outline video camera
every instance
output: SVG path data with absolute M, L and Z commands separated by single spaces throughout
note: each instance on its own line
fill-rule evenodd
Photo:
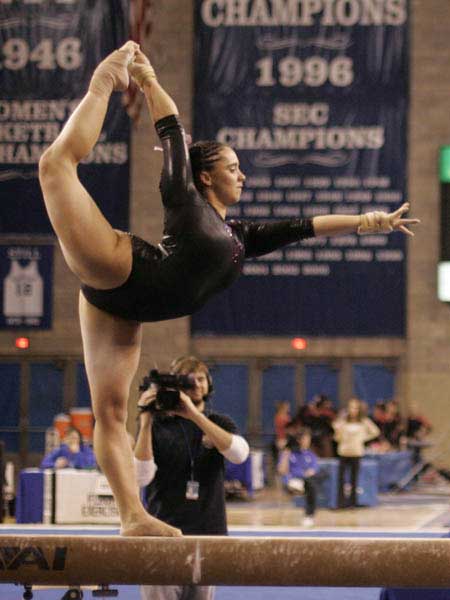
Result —
M 180 406 L 180 390 L 186 390 L 195 388 L 195 379 L 192 374 L 185 375 L 181 374 L 161 373 L 156 369 L 150 371 L 148 376 L 144 377 L 142 384 L 138 387 L 141 393 L 147 390 L 153 383 L 157 388 L 156 400 L 143 407 L 139 407 L 142 412 L 149 411 L 153 413 L 160 412 L 165 412 L 178 409 Z

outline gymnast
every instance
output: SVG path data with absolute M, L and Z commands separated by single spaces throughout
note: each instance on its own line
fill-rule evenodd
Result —
M 142 323 L 176 318 L 191 314 L 205 304 L 211 297 L 231 284 L 239 275 L 245 258 L 262 255 L 306 237 L 331 235 L 352 232 L 367 233 L 399 231 L 412 234 L 407 227 L 419 221 L 401 217 L 409 208 L 406 203 L 393 213 L 374 212 L 356 216 L 332 215 L 267 224 L 240 222 L 225 223 L 227 208 L 239 201 L 245 178 L 236 155 L 230 147 L 214 142 L 200 142 L 192 145 L 189 152 L 175 103 L 159 84 L 153 68 L 136 43 L 129 41 L 123 47 L 109 55 L 95 70 L 86 94 L 56 139 L 43 155 L 39 165 L 39 176 L 47 211 L 68 266 L 81 281 L 79 312 L 85 362 L 96 421 L 94 439 L 96 457 L 111 486 L 119 510 L 122 535 L 179 536 L 180 531 L 148 515 L 141 503 L 134 473 L 133 457 L 125 426 L 129 391 L 140 357 Z M 165 214 L 163 239 L 157 247 L 131 234 L 113 229 L 77 177 L 77 165 L 92 150 L 100 135 L 111 92 L 127 90 L 131 75 L 143 92 L 163 148 L 164 162 L 160 188 Z

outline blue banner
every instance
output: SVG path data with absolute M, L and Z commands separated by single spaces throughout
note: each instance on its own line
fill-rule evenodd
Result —
M 247 178 L 240 204 L 229 211 L 228 217 L 246 220 L 276 220 L 330 214 L 356 214 L 373 210 L 393 211 L 405 200 L 406 184 L 408 91 L 408 0 L 238 0 L 197 0 L 195 4 L 196 38 L 194 124 L 194 139 L 216 139 L 235 148 Z M 236 284 L 192 317 L 193 334 L 247 334 L 333 336 L 405 335 L 406 245 L 402 233 L 359 237 L 355 234 L 308 240 L 246 263 L 243 274 Z
M 52 324 L 53 257 L 54 245 L 6 245 L 0 245 L 0 296 L 2 300 L 2 309 L 0 313 L 0 328 L 5 329 L 11 328 L 50 329 Z
M 0 2 L 0 233 L 51 234 L 52 229 L 45 210 L 37 176 L 38 158 L 57 136 L 63 125 L 87 90 L 90 78 L 97 64 L 108 54 L 126 41 L 128 24 L 128 0 L 16 0 Z M 120 94 L 114 93 L 100 139 L 93 151 L 79 168 L 80 179 L 114 228 L 128 229 L 129 162 L 129 120 L 122 106 Z

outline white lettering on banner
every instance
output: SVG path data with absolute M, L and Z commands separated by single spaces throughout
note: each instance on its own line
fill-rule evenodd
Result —
M 321 102 L 319 103 L 279 103 L 274 105 L 273 112 L 273 123 L 280 126 L 293 125 L 303 126 L 308 125 L 313 125 L 318 126 L 325 125 L 329 119 L 329 104 Z
M 264 276 L 269 275 L 269 267 L 263 264 L 249 263 L 245 263 L 243 269 L 243 274 L 252 276 Z
M 365 235 L 360 238 L 360 246 L 370 246 L 372 247 L 377 246 L 386 246 L 388 242 L 387 235 Z
M 337 214 L 352 215 L 359 214 L 360 210 L 359 206 L 355 204 L 356 205 L 337 205 L 333 207 L 332 212 L 332 213 Z
M 253 187 L 271 187 L 272 181 L 270 177 L 264 176 L 249 176 L 246 181 L 246 185 Z
M 278 84 L 284 87 L 294 87 L 302 83 L 308 87 L 319 87 L 328 82 L 337 87 L 346 87 L 352 84 L 354 79 L 353 64 L 352 59 L 345 56 L 334 58 L 329 62 L 320 56 L 311 56 L 303 61 L 295 56 L 286 56 L 275 63 L 273 56 L 268 56 L 257 61 L 256 66 L 259 70 L 259 75 L 255 85 L 262 87 L 272 87 Z
M 275 206 L 273 209 L 273 215 L 276 217 L 299 217 L 300 215 L 300 207 L 298 206 Z
M 50 143 L 58 136 L 60 129 L 59 124 L 50 122 L 44 123 L 0 123 L 0 142 L 45 142 Z
M 336 250 L 327 249 L 325 250 L 319 250 L 315 252 L 315 256 L 316 260 L 321 261 L 327 261 L 338 262 L 342 261 L 343 255 L 342 251 Z
M 301 182 L 301 178 L 300 177 L 292 176 L 278 176 L 280 177 L 275 177 L 274 181 L 274 185 L 279 188 L 293 188 L 299 186 Z
M 372 201 L 372 192 L 364 190 L 360 190 L 356 191 L 352 191 L 346 192 L 345 193 L 344 197 L 346 202 L 353 202 L 366 203 Z
M 16 246 L 18 247 L 9 247 L 7 250 L 7 255 L 10 260 L 41 260 L 41 254 L 38 248 L 34 247 Z
M 277 264 L 272 266 L 272 270 L 271 271 L 273 275 L 282 276 L 298 276 L 300 273 L 300 266 L 295 264 Z
M 243 202 L 249 202 L 253 201 L 254 197 L 254 195 L 253 191 L 244 190 L 241 195 L 240 201 Z M 229 212 L 227 209 L 227 213 Z
M 380 250 L 376 252 L 376 257 L 377 261 L 382 262 L 402 262 L 404 258 L 404 254 L 402 250 Z
M 16 100 L 10 101 L 4 100 L 0 100 L 0 122 L 3 121 L 65 121 L 75 109 L 81 99 L 75 99 L 71 100 L 65 99 L 60 100 L 28 100 L 22 101 Z
M 26 6 L 29 5 L 36 5 L 47 4 L 52 3 L 56 5 L 71 5 L 76 4 L 81 0 L 0 0 L 0 5 L 22 4 Z
M 401 192 L 397 190 L 392 190 L 388 191 L 379 191 L 375 192 L 374 197 L 375 202 L 389 202 L 401 204 L 403 201 L 403 196 Z
M 270 216 L 271 212 L 271 208 L 272 207 L 268 206 L 258 205 L 260 206 L 245 206 L 244 209 L 244 215 L 249 216 L 254 216 L 252 217 L 258 216 L 262 217 L 266 216 Z
M 346 87 L 351 85 L 354 80 L 353 61 L 347 57 L 338 57 L 328 61 L 319 56 L 311 56 L 303 61 L 295 56 L 287 56 L 276 62 L 271 55 L 258 60 L 255 65 L 259 71 L 259 75 L 255 85 L 262 87 L 272 87 L 278 84 L 284 87 L 295 87 L 302 83 L 308 87 L 320 87 L 328 82 L 337 87 Z
M 206 26 L 215 28 L 223 26 L 227 27 L 238 26 L 256 27 L 281 25 L 286 26 L 301 26 L 310 27 L 316 25 L 329 27 L 338 25 L 347 26 L 359 25 L 363 26 L 384 25 L 398 26 L 405 24 L 407 17 L 407 0 L 203 0 L 201 7 L 201 17 Z
M 313 253 L 311 250 L 299 249 L 286 250 L 286 260 L 308 261 L 312 261 L 313 257 Z
M 216 137 L 217 141 L 231 146 L 237 150 L 281 150 L 285 149 L 296 150 L 336 150 L 369 149 L 380 150 L 385 144 L 385 131 L 383 126 L 366 127 L 362 126 L 353 128 L 349 127 L 316 128 L 304 127 L 271 128 L 241 127 L 224 127 L 218 130 Z
M 362 183 L 364 187 L 373 188 L 389 188 L 391 184 L 391 181 L 389 177 L 380 176 L 376 177 L 368 177 L 363 179 Z
M 47 100 L 37 100 L 14 101 L 0 100 L 0 162 L 4 165 L 28 165 L 37 164 L 41 155 L 56 138 L 60 132 L 63 124 L 79 104 L 79 99 Z M 85 163 L 122 165 L 128 161 L 128 145 L 124 142 L 109 143 L 102 134 L 101 141 L 97 143 L 90 155 L 82 162 Z
M 311 191 L 291 191 L 286 193 L 286 201 L 291 202 L 307 202 L 311 201 L 313 195 Z
M 373 252 L 366 250 L 349 250 L 345 252 L 345 257 L 348 262 L 372 262 L 373 258 Z
M 357 188 L 361 186 L 361 182 L 360 178 L 356 177 L 335 177 L 333 181 L 334 187 L 337 188 Z
M 31 49 L 27 40 L 22 38 L 9 38 L 0 48 L 0 67 L 9 70 L 17 71 L 26 67 L 29 62 L 34 63 L 39 70 L 54 70 L 58 68 L 65 70 L 76 70 L 82 65 L 83 59 L 83 55 L 81 51 L 81 39 L 73 37 L 62 38 L 54 47 L 54 41 L 50 38 L 42 39 L 37 46 Z
M 303 209 L 303 215 L 306 217 L 311 217 L 319 215 L 326 215 L 330 213 L 330 210 L 328 206 L 308 206 Z
M 323 264 L 304 264 L 301 271 L 303 275 L 314 276 L 328 276 L 330 273 L 330 269 L 329 265 Z
M 331 184 L 331 180 L 329 177 L 325 176 L 318 177 L 308 176 L 309 177 L 305 177 L 303 182 L 304 186 L 307 186 L 315 188 L 328 188 Z
M 346 235 L 344 236 L 338 236 L 330 238 L 329 241 L 330 246 L 335 247 L 339 247 L 354 246 L 358 245 L 358 238 L 354 235 Z
M 264 190 L 260 191 L 256 191 L 256 200 L 259 201 L 271 201 L 278 202 L 283 200 L 283 192 L 275 190 Z
M 318 191 L 315 197 L 317 202 L 341 202 L 343 199 L 343 192 L 339 191 Z

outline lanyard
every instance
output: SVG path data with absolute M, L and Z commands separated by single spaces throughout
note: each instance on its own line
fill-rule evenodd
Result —
M 191 450 L 191 446 L 185 429 L 181 421 L 178 421 L 179 424 L 183 432 L 186 444 L 187 449 L 189 454 L 190 462 L 191 476 L 191 480 L 194 480 L 194 465 L 195 455 L 194 457 Z

